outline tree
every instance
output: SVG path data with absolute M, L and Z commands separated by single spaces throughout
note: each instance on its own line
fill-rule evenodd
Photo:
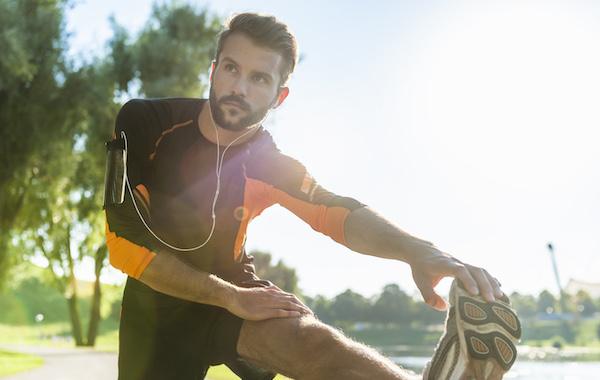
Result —
M 540 293 L 538 300 L 538 307 L 537 309 L 539 313 L 552 313 L 556 310 L 556 306 L 557 302 L 555 298 L 552 294 L 545 290 Z
M 588 293 L 582 290 L 580 290 L 575 296 L 571 298 L 574 305 L 573 308 L 575 310 L 583 317 L 590 317 L 594 316 L 598 309 L 594 301 Z
M 418 301 L 413 304 L 413 323 L 422 326 L 439 325 L 444 323 L 446 316 L 446 312 L 437 310 L 422 301 Z
M 335 319 L 331 306 L 332 302 L 328 299 L 321 295 L 316 296 L 318 297 L 307 299 L 307 305 L 320 320 L 327 324 L 335 324 Z
M 61 92 L 70 101 L 63 110 L 66 117 L 62 122 L 67 132 L 63 138 L 31 155 L 32 172 L 28 191 L 23 198 L 23 206 L 17 224 L 24 249 L 42 256 L 48 261 L 48 267 L 56 287 L 66 297 L 74 340 L 77 345 L 94 345 L 100 318 L 100 306 L 101 298 L 99 278 L 107 253 L 102 234 L 102 215 L 100 210 L 104 161 L 102 145 L 97 142 L 110 139 L 110 125 L 118 108 L 113 99 L 115 84 L 107 74 L 106 65 L 97 60 L 90 63 L 83 63 L 78 71 L 66 72 Z M 87 338 L 84 337 L 79 307 L 79 301 L 75 268 L 85 256 L 94 257 L 96 262 L 96 283 Z
M 385 286 L 383 290 L 373 307 L 373 319 L 377 322 L 387 325 L 397 324 L 398 325 L 409 325 L 411 321 L 412 299 L 396 284 L 390 284 Z
M 365 297 L 348 289 L 345 292 L 338 295 L 334 298 L 331 304 L 331 310 L 336 323 L 346 324 L 363 321 L 367 320 L 367 314 L 370 307 L 370 304 Z
M 19 255 L 9 255 L 11 248 L 11 234 L 36 171 L 36 167 L 33 163 L 34 157 L 44 150 L 48 151 L 53 144 L 71 136 L 70 130 L 73 126 L 68 106 L 76 99 L 65 96 L 64 81 L 68 71 L 64 58 L 63 14 L 66 1 L 54 0 L 39 1 L 29 0 L 17 1 L 0 1 L 0 45 L 2 49 L 0 56 L 0 274 L 0 285 L 5 282 L 8 269 L 19 260 Z
M 215 38 L 220 30 L 221 20 L 215 16 L 210 16 L 207 10 L 196 10 L 190 5 L 178 5 L 174 2 L 170 4 L 154 5 L 151 17 L 135 42 L 130 43 L 130 37 L 124 28 L 112 21 L 114 36 L 110 43 L 112 49 L 111 56 L 114 63 L 114 72 L 121 91 L 128 91 L 131 84 L 138 84 L 142 93 L 149 98 L 170 96 L 187 97 L 199 97 L 205 92 L 207 84 L 207 72 L 215 52 Z
M 511 302 L 513 307 L 517 312 L 520 318 L 522 319 L 535 317 L 538 312 L 538 307 L 536 301 L 534 297 L 529 295 L 524 296 L 516 292 L 514 292 L 510 297 Z M 550 305 L 546 307 L 551 307 Z
M 299 294 L 298 283 L 298 277 L 295 270 L 285 265 L 281 259 L 275 266 L 271 264 L 272 257 L 271 254 L 257 250 L 250 252 L 250 255 L 254 257 L 254 261 L 258 277 L 262 279 L 268 280 L 286 292 Z

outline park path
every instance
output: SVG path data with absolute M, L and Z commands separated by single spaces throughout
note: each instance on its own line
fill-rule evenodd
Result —
M 0 380 L 116 380 L 118 376 L 117 364 L 119 355 L 115 352 L 107 352 L 97 351 L 91 348 L 45 347 L 14 345 L 0 345 L 1 349 L 12 351 L 25 353 L 42 357 L 45 363 L 36 369 L 18 374 L 6 376 L 0 376 Z
M 36 369 L 18 374 L 0 377 L 3 380 L 117 380 L 117 353 L 113 352 L 103 352 L 88 348 L 43 347 L 30 346 L 2 345 L 0 348 L 12 351 L 21 352 L 42 357 L 44 361 L 43 365 Z

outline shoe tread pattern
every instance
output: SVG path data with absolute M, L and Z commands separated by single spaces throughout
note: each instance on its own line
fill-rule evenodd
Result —
M 465 322 L 476 326 L 480 326 L 491 323 L 499 325 L 517 341 L 521 338 L 521 324 L 515 312 L 508 306 L 503 303 L 497 302 L 490 303 L 477 301 L 473 297 L 462 296 L 458 298 L 458 307 L 461 319 Z
M 517 351 L 515 345 L 505 335 L 498 332 L 482 333 L 474 331 L 465 331 L 465 337 L 470 356 L 477 360 L 486 360 L 493 357 L 504 371 L 508 371 L 511 367 L 516 359 L 517 355 Z
M 461 319 L 465 322 L 475 326 L 482 326 L 488 324 L 497 324 L 515 339 L 516 342 L 520 340 L 522 331 L 520 322 L 515 312 L 511 309 L 509 298 L 504 294 L 494 302 L 489 303 L 484 301 L 481 296 L 472 296 L 468 294 L 462 282 L 457 280 L 459 293 L 457 301 L 457 305 Z

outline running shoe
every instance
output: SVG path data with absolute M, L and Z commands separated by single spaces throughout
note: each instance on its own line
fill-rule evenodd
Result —
M 471 297 L 460 280 L 455 279 L 450 290 L 450 306 L 447 318 L 445 331 L 437 346 L 432 359 L 424 369 L 423 380 L 464 380 L 468 379 L 485 380 L 493 380 L 502 379 L 503 375 L 511 368 L 517 356 L 516 344 L 520 341 L 521 333 L 521 324 L 506 295 L 493 302 L 487 303 L 480 295 Z

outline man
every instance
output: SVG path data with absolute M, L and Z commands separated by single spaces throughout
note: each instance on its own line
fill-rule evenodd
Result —
M 299 162 L 282 154 L 260 124 L 273 108 L 279 107 L 289 94 L 286 83 L 297 62 L 297 44 L 288 27 L 272 17 L 248 13 L 232 17 L 219 37 L 216 58 L 212 65 L 210 99 L 158 99 L 129 101 L 122 109 L 116 119 L 115 140 L 109 144 L 109 157 L 117 157 L 117 170 L 108 172 L 105 203 L 107 223 L 106 232 L 111 264 L 129 275 L 124 295 L 120 333 L 119 379 L 203 379 L 209 366 L 225 363 L 243 379 L 271 379 L 276 372 L 297 379 L 406 379 L 411 375 L 374 351 L 354 342 L 314 318 L 311 311 L 296 298 L 256 276 L 252 260 L 244 250 L 247 224 L 266 208 L 278 202 L 319 231 L 356 252 L 403 261 L 411 265 L 413 278 L 428 305 L 444 311 L 447 303 L 433 290 L 441 278 L 451 276 L 461 280 L 453 285 L 447 331 L 425 376 L 429 378 L 457 378 L 465 373 L 482 378 L 498 378 L 513 364 L 520 326 L 497 282 L 486 270 L 464 263 L 438 250 L 433 244 L 409 235 L 356 200 L 331 193 L 320 186 Z M 126 175 L 118 170 L 119 164 L 126 169 Z

